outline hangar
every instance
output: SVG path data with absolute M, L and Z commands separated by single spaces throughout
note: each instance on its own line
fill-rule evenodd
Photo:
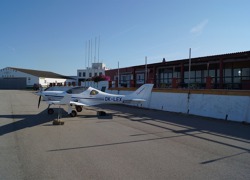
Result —
M 11 67 L 5 67 L 7 68 L 0 69 L 0 89 L 21 89 L 30 88 L 34 86 L 34 84 L 39 84 L 44 87 L 47 87 L 53 85 L 65 85 L 68 83 L 70 84 L 75 83 L 75 79 L 74 79 L 70 77 L 51 72 L 47 71 L 34 70 L 30 69 L 26 69 Z

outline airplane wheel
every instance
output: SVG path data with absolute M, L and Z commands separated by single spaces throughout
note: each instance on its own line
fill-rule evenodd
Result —
M 54 110 L 50 108 L 48 110 L 48 114 L 50 114 L 50 115 L 54 113 Z
M 76 110 L 77 112 L 81 112 L 82 111 L 82 107 L 80 106 L 76 106 Z
M 77 112 L 74 110 L 72 110 L 72 112 L 70 114 L 71 117 L 76 117 L 77 116 Z

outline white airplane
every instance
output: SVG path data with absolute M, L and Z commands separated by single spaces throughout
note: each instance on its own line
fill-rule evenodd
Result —
M 81 112 L 83 106 L 92 106 L 100 104 L 127 104 L 131 103 L 136 104 L 141 103 L 147 101 L 151 93 L 153 86 L 153 84 L 145 84 L 132 93 L 128 95 L 119 95 L 106 93 L 94 88 L 90 87 L 86 88 L 82 87 L 75 87 L 70 89 L 66 91 L 40 91 L 35 94 L 39 95 L 38 108 L 39 108 L 41 100 L 41 97 L 43 97 L 43 100 L 47 102 L 48 106 L 48 114 L 53 114 L 54 110 L 49 106 L 54 105 L 59 105 L 59 110 L 61 105 L 68 105 L 68 114 L 69 114 L 73 117 L 77 116 L 77 112 Z M 76 110 L 72 110 L 72 106 L 74 106 Z M 60 118 L 60 112 L 58 112 L 58 118 Z

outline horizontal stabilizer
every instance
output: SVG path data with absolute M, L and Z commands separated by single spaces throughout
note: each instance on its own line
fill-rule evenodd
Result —
M 129 100 L 125 100 L 122 102 L 127 103 L 141 103 L 147 101 L 144 99 L 131 99 Z
M 147 100 L 143 99 L 132 99 L 132 101 L 137 102 L 145 102 Z

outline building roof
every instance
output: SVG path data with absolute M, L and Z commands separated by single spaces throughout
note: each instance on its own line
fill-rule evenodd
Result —
M 250 51 L 243 51 L 241 52 L 237 52 L 224 54 L 214 55 L 199 57 L 191 57 L 192 61 L 192 63 L 197 62 L 195 63 L 206 62 L 213 61 L 217 61 L 220 59 L 226 60 L 229 59 L 237 59 L 237 60 L 245 58 L 245 59 L 249 60 L 250 58 Z M 146 65 L 151 66 L 151 65 L 155 66 L 162 66 L 162 64 L 169 64 L 173 65 L 181 62 L 186 63 L 190 62 L 189 61 L 189 58 L 185 59 L 173 60 L 166 60 L 165 58 L 165 61 L 148 64 Z M 120 68 L 120 70 L 124 69 L 133 68 L 145 68 L 145 64 L 141 64 L 141 65 L 132 66 L 128 67 Z M 118 70 L 116 69 L 112 69 L 110 70 L 106 70 L 106 72 L 110 72 Z
M 34 76 L 48 78 L 66 79 L 73 79 L 70 77 L 66 76 L 52 72 L 48 71 L 35 70 L 29 69 L 25 69 L 12 67 L 8 67 L 8 68 L 18 71 L 25 73 L 30 74 Z
M 227 54 L 212 55 L 200 57 L 195 57 L 190 59 L 192 59 L 200 61 L 214 60 L 217 59 L 229 59 L 233 58 L 248 57 L 250 56 L 250 51 L 242 51 L 242 52 L 226 53 Z M 187 59 L 175 60 L 176 61 L 185 61 L 189 60 L 188 57 Z

